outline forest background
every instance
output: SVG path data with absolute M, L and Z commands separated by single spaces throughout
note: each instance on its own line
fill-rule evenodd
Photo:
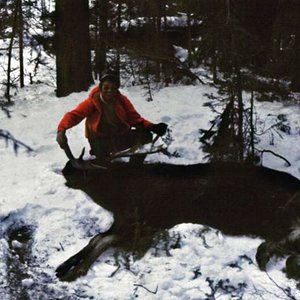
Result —
M 214 143 L 207 143 L 208 150 L 215 159 L 251 160 L 256 161 L 259 153 L 255 150 L 255 111 L 253 107 L 253 100 L 272 100 L 288 101 L 294 98 L 293 92 L 300 92 L 300 6 L 298 0 L 213 0 L 209 1 L 203 0 L 170 1 L 164 0 L 147 1 L 69 0 L 51 1 L 2 0 L 0 4 L 1 22 L 0 26 L 1 56 L 5 59 L 2 67 L 6 78 L 2 78 L 2 98 L 0 104 L 3 109 L 13 102 L 12 91 L 16 88 L 42 81 L 38 78 L 39 66 L 44 65 L 53 70 L 53 65 L 49 64 L 55 57 L 56 65 L 56 78 L 53 83 L 58 97 L 88 89 L 106 69 L 113 69 L 121 77 L 123 84 L 144 85 L 149 95 L 148 99 L 152 100 L 152 90 L 173 84 L 208 84 L 216 86 L 222 96 L 216 101 L 223 102 L 223 110 L 208 132 L 201 132 L 201 140 L 206 143 L 213 135 Z M 244 104 L 243 91 L 251 95 L 249 103 Z M 185 51 L 184 59 L 179 55 L 180 51 Z M 200 66 L 205 68 L 205 72 L 198 71 Z M 24 59 L 29 51 L 29 61 Z

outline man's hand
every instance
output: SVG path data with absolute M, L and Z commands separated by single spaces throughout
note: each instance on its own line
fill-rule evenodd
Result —
M 154 124 L 151 129 L 151 131 L 155 133 L 159 136 L 163 136 L 166 133 L 168 125 L 164 123 L 157 123 L 159 124 Z
M 56 140 L 59 145 L 62 149 L 65 149 L 66 145 L 68 145 L 68 142 L 67 137 L 65 131 L 61 131 L 57 132 L 57 135 Z

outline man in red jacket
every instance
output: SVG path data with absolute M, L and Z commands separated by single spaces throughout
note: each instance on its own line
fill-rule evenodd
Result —
M 118 89 L 120 85 L 118 77 L 112 74 L 106 74 L 101 77 L 99 85 L 92 90 L 87 99 L 82 102 L 73 110 L 65 114 L 59 123 L 57 131 L 57 141 L 61 148 L 65 150 L 67 143 L 66 130 L 78 124 L 84 119 L 86 119 L 85 130 L 85 134 L 88 139 L 91 149 L 90 153 L 96 156 L 99 163 L 105 163 L 110 153 L 126 149 L 138 144 L 146 144 L 152 141 L 152 131 L 160 136 L 165 135 L 167 128 L 167 124 L 163 123 L 154 124 L 140 116 L 128 98 L 120 93 Z

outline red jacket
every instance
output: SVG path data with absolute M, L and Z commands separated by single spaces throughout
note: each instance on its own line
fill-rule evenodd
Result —
M 92 90 L 87 99 L 80 103 L 76 108 L 69 112 L 64 115 L 59 124 L 57 130 L 60 131 L 66 130 L 76 125 L 86 117 L 85 134 L 88 139 L 93 139 L 101 136 L 101 132 L 99 131 L 102 114 L 100 95 L 100 88 L 97 86 Z M 151 128 L 153 124 L 149 121 L 141 117 L 127 97 L 119 93 L 117 101 L 115 103 L 115 112 L 117 117 L 120 121 L 121 125 L 121 134 L 128 132 L 132 127 L 141 128 Z

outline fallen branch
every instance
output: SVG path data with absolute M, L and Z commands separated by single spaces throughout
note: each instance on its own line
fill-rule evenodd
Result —
M 284 157 L 276 153 L 271 150 L 269 150 L 263 149 L 265 150 L 254 149 L 261 153 L 261 163 L 263 160 L 263 154 L 266 153 L 270 153 L 274 155 L 275 156 L 280 158 L 286 162 L 288 166 L 291 166 L 291 163 Z
M 19 147 L 22 147 L 26 149 L 28 153 L 29 152 L 33 152 L 34 150 L 29 146 L 18 140 L 11 135 L 8 131 L 0 129 L 0 137 L 4 138 L 6 142 L 7 147 L 10 140 L 13 144 L 13 148 L 15 153 L 17 154 Z
M 157 294 L 158 288 L 158 287 L 157 285 L 155 291 L 152 291 L 147 288 L 144 286 L 140 284 L 134 284 L 134 286 L 143 288 L 144 289 L 150 293 L 155 294 Z
M 2 111 L 6 114 L 7 118 L 11 118 L 11 113 L 7 107 L 0 102 L 0 106 Z
M 271 277 L 267 271 L 265 272 L 267 276 L 273 284 L 285 294 L 289 299 L 296 300 L 296 298 L 292 295 L 290 290 L 287 289 L 282 287 Z
M 121 266 L 121 265 L 118 264 L 117 269 L 114 271 L 112 273 L 109 277 L 111 278 L 114 277 L 115 274 L 120 270 Z

